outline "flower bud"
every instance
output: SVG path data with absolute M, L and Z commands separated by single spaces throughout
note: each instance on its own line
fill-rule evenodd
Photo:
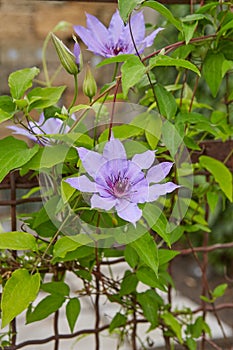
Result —
M 71 52 L 63 42 L 52 33 L 51 35 L 52 39 L 53 42 L 58 55 L 61 63 L 64 68 L 69 74 L 76 75 L 80 72 L 81 60 L 81 52 L 78 43 L 75 43 L 74 48 L 74 53 Z
M 89 66 L 87 66 L 86 71 L 86 72 L 83 84 L 83 90 L 84 94 L 90 98 L 90 100 L 94 97 L 97 91 L 97 85 L 93 75 L 91 71 Z

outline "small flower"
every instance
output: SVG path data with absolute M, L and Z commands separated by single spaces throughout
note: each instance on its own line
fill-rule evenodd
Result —
M 102 155 L 94 151 L 81 147 L 77 148 L 79 156 L 87 173 L 94 180 L 92 181 L 85 175 L 66 179 L 65 182 L 69 183 L 72 187 L 82 192 L 86 192 L 93 193 L 91 200 L 91 207 L 106 210 L 111 210 L 114 206 L 119 217 L 135 225 L 142 215 L 142 211 L 136 204 L 155 201 L 160 196 L 173 191 L 180 186 L 170 182 L 159 184 L 169 173 L 173 163 L 169 162 L 165 162 L 152 166 L 155 159 L 155 152 L 149 150 L 141 154 L 137 154 L 133 156 L 132 160 L 128 160 L 126 154 L 124 147 L 121 141 L 112 137 L 105 145 Z M 149 169 L 146 174 L 142 169 Z
M 129 24 L 125 25 L 121 18 L 118 9 L 113 15 L 108 29 L 94 16 L 86 13 L 87 21 L 87 28 L 80 26 L 74 26 L 74 30 L 81 39 L 87 46 L 90 51 L 97 55 L 102 56 L 107 58 L 116 56 L 120 54 L 136 54 L 133 42 L 131 36 Z M 151 46 L 156 36 L 163 28 L 158 28 L 149 35 L 145 37 L 145 23 L 143 13 L 140 12 L 131 17 L 131 25 L 133 37 L 138 51 L 141 55 L 145 48 Z
M 15 132 L 12 133 L 16 134 L 23 135 L 27 137 L 33 141 L 38 143 L 42 145 L 46 145 L 49 141 L 50 140 L 42 135 L 51 134 L 57 134 L 62 132 L 60 131 L 67 132 L 68 132 L 69 128 L 70 127 L 66 126 L 63 131 L 63 125 L 64 125 L 62 120 L 58 118 L 50 118 L 46 120 L 43 113 L 42 112 L 37 123 L 37 121 L 29 121 L 27 129 L 22 127 L 23 126 L 9 126 L 7 127 Z
M 64 68 L 69 74 L 76 75 L 79 73 L 81 65 L 82 65 L 81 51 L 78 43 L 76 42 L 75 41 L 74 47 L 73 54 L 64 43 L 52 33 L 51 36 L 59 58 L 61 63 Z
M 89 66 L 89 64 L 86 69 L 85 77 L 83 83 L 83 90 L 84 94 L 92 100 L 92 98 L 96 95 L 97 89 L 97 85 L 93 75 Z

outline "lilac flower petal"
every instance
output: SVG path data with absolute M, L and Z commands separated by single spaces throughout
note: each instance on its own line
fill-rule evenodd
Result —
M 131 21 L 131 27 L 134 40 L 136 44 L 138 44 L 143 41 L 143 40 L 145 36 L 145 22 L 143 12 L 141 11 L 132 16 Z M 131 39 L 131 36 L 130 37 Z M 131 40 L 132 42 L 132 39 Z
M 176 189 L 181 187 L 171 182 L 166 182 L 168 183 L 160 184 L 156 184 L 149 187 L 149 195 L 148 202 L 151 202 L 156 200 L 159 196 L 164 195 L 167 193 L 171 193 L 172 192 Z
M 151 33 L 142 40 L 141 45 L 145 47 L 149 47 L 153 45 L 154 40 L 158 33 L 164 29 L 165 28 L 158 27 L 160 28 L 158 28 Z
M 35 142 L 37 142 L 37 138 L 31 133 L 30 132 L 29 130 L 22 128 L 24 127 L 11 126 L 7 126 L 7 128 L 12 130 L 14 131 L 13 134 L 15 134 L 25 136 L 29 138 L 31 140 Z
M 147 169 L 150 168 L 154 161 L 155 157 L 155 152 L 149 150 L 143 153 L 134 155 L 134 157 L 132 159 L 133 162 L 137 164 L 139 168 L 143 169 Z
M 80 63 L 80 56 L 81 52 L 80 47 L 78 43 L 76 43 L 75 42 L 73 51 L 75 56 L 75 61 L 78 66 Z
M 106 144 L 103 151 L 103 157 L 107 159 L 108 160 L 118 159 L 122 159 L 122 160 L 127 158 L 126 155 L 125 149 L 123 145 L 119 139 L 117 139 L 111 138 Z
M 84 167 L 88 174 L 94 178 L 98 172 L 100 168 L 104 163 L 105 161 L 102 155 L 96 152 L 88 150 L 83 147 L 78 147 L 80 148 L 77 148 L 79 156 L 81 160 Z
M 96 181 L 100 184 L 106 183 L 109 181 L 113 181 L 120 177 L 124 177 L 124 174 L 127 172 L 128 168 L 129 161 L 128 161 L 124 159 L 111 159 L 113 160 L 106 161 L 103 166 L 102 165 L 99 171 L 96 175 Z
M 126 172 L 125 173 L 125 177 L 129 179 L 130 179 L 131 184 L 135 185 L 145 177 L 144 173 L 142 172 L 140 167 L 135 163 L 131 161 L 129 161 L 128 164 L 128 168 Z
M 54 134 L 59 133 L 63 125 L 63 123 L 61 119 L 57 118 L 50 118 L 48 119 L 47 119 L 42 127 L 41 126 L 40 132 L 37 133 L 39 134 L 43 133 L 47 134 Z M 32 130 L 35 131 L 35 129 Z M 43 132 L 42 131 L 43 129 Z
M 76 33 L 78 35 L 88 48 L 88 50 L 92 51 L 93 53 L 97 55 L 104 56 L 103 46 L 98 43 L 95 39 L 95 36 L 93 36 L 93 33 L 87 29 L 81 26 L 74 26 L 74 30 Z
M 113 15 L 109 25 L 109 30 L 108 28 L 109 35 L 109 39 L 111 43 L 112 46 L 116 46 L 115 45 L 119 40 L 122 33 L 124 29 L 124 25 L 123 21 L 120 16 L 118 9 Z
M 163 162 L 154 166 L 148 170 L 146 178 L 149 183 L 155 183 L 159 182 L 165 178 L 167 176 L 171 169 L 173 165 L 173 163 L 171 162 Z
M 129 202 L 123 199 L 122 199 L 118 201 L 115 207 L 116 207 L 117 212 L 118 216 L 126 221 L 130 222 L 135 225 L 136 222 L 141 218 L 142 214 L 142 210 L 138 208 L 138 206 L 134 203 Z
M 68 178 L 65 180 L 64 181 L 66 182 L 72 187 L 82 192 L 86 192 L 90 193 L 92 192 L 96 192 L 96 187 L 95 183 L 91 181 L 84 175 L 82 175 L 82 176 L 70 178 Z
M 43 124 L 45 120 L 44 113 L 41 113 L 39 117 L 39 119 L 37 123 L 39 124 L 37 125 L 42 125 Z
M 94 16 L 89 14 L 86 14 L 87 20 L 87 28 L 89 29 L 99 46 L 103 48 L 108 44 L 108 31 L 106 27 Z
M 146 179 L 145 178 L 136 184 L 137 185 L 132 186 L 130 193 L 130 201 L 134 203 L 144 203 L 148 201 L 149 191 L 149 185 Z
M 103 198 L 97 194 L 94 194 L 91 198 L 91 207 L 93 208 L 97 208 L 101 209 L 108 210 L 112 209 L 116 202 L 116 199 L 114 198 Z

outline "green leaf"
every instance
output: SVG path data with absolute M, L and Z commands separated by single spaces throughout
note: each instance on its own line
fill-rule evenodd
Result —
M 172 13 L 163 5 L 156 1 L 145 1 L 142 6 L 149 7 L 160 13 L 163 16 L 180 31 L 182 31 L 182 25 L 180 21 L 174 17 Z
M 195 14 L 188 15 L 180 20 L 183 22 L 189 22 L 196 21 L 204 19 L 207 19 L 208 21 L 208 17 L 205 15 L 199 13 L 195 13 Z
M 12 115 L 15 111 L 15 104 L 10 96 L 6 95 L 2 95 L 1 97 L 0 95 L 0 109 Z
M 124 252 L 124 256 L 126 261 L 129 265 L 130 267 L 135 268 L 138 264 L 139 260 L 139 256 L 138 255 L 134 249 L 128 245 L 126 245 Z
M 166 287 L 161 283 L 160 279 L 159 279 L 151 268 L 145 266 L 141 266 L 136 272 L 136 275 L 139 281 L 140 281 L 146 285 L 151 287 L 153 288 L 157 288 L 165 292 L 167 291 Z
M 219 194 L 217 192 L 213 192 L 209 191 L 207 193 L 207 201 L 210 208 L 210 211 L 213 213 L 215 210 L 219 200 Z
M 125 125 L 113 126 L 112 131 L 113 133 L 115 138 L 119 138 L 121 140 L 127 139 L 131 137 L 139 135 L 141 132 L 140 128 L 137 128 L 139 127 L 132 125 L 129 124 Z M 103 131 L 99 138 L 99 144 L 108 140 L 108 136 L 109 130 L 107 129 L 104 131 Z
M 165 249 L 159 249 L 158 251 L 159 261 L 160 265 L 161 265 L 165 264 L 171 260 L 176 256 L 179 255 L 179 252 L 177 251 Z
M 168 222 L 165 215 L 162 213 L 161 208 L 159 208 L 156 204 L 148 203 L 144 208 L 143 212 L 143 216 L 146 220 L 149 226 L 159 235 L 163 238 L 163 239 L 168 245 L 170 248 L 170 238 L 167 229 L 169 226 Z
M 227 72 L 233 69 L 233 60 L 224 60 L 222 66 L 222 77 L 224 77 Z
M 146 139 L 149 145 L 152 150 L 155 150 L 159 141 L 161 135 L 162 121 L 160 117 L 155 114 L 151 114 L 144 123 L 145 124 L 144 129 L 145 127 L 145 133 Z
M 37 250 L 37 246 L 35 237 L 31 234 L 24 232 L 19 232 L 15 231 L 13 232 L 5 232 L 0 234 L 0 249 L 22 250 Z
M 121 287 L 120 290 L 119 295 L 122 296 L 130 294 L 136 291 L 137 283 L 138 285 L 138 280 L 135 274 L 127 270 L 125 273 L 124 277 L 121 283 Z
M 232 202 L 233 198 L 232 174 L 228 168 L 221 162 L 213 158 L 206 156 L 202 156 L 199 158 L 200 164 L 200 165 L 206 169 L 213 175 L 215 180 L 219 185 L 221 189 L 228 199 Z
M 27 68 L 20 70 L 14 72 L 10 74 L 8 81 L 8 82 L 10 89 L 11 94 L 14 99 L 19 99 L 22 97 L 26 90 L 27 90 L 32 86 L 32 82 L 34 78 L 38 75 L 40 71 L 38 68 L 34 67 L 32 68 Z
M 197 22 L 193 22 L 195 23 L 182 23 L 183 30 L 185 39 L 186 46 L 192 38 L 194 34 L 197 24 Z
M 32 312 L 29 308 L 26 317 L 26 324 L 27 324 L 47 318 L 50 315 L 55 312 L 61 307 L 65 300 L 65 297 L 61 295 L 57 294 L 53 294 L 46 297 L 38 303 L 38 304 Z
M 113 319 L 112 320 L 109 326 L 109 330 L 110 334 L 115 328 L 118 328 L 126 325 L 127 320 L 126 316 L 118 312 L 117 312 Z
M 137 6 L 137 5 L 141 4 L 144 0 L 118 0 L 118 2 L 119 12 L 122 19 L 125 23 L 128 21 L 128 17 Z
M 174 125 L 167 121 L 166 120 L 162 127 L 162 138 L 167 148 L 171 154 L 172 157 L 176 157 L 175 156 L 179 150 L 179 148 L 183 143 L 183 141 L 181 137 L 178 133 Z
M 75 324 L 80 313 L 81 307 L 80 302 L 78 298 L 71 298 L 67 304 L 66 307 L 66 315 L 70 329 L 71 332 L 73 332 Z
M 128 59 L 132 57 L 135 57 L 135 55 L 131 54 L 120 54 L 114 57 L 107 58 L 102 61 L 96 66 L 97 68 L 113 63 L 119 63 L 124 62 Z
M 71 115 L 74 113 L 79 111 L 83 109 L 87 110 L 91 108 L 91 106 L 84 104 L 80 104 L 78 105 L 77 105 L 71 108 L 69 112 L 70 112 Z
M 224 295 L 225 292 L 228 286 L 225 282 L 224 284 L 221 284 L 219 285 L 213 290 L 212 295 L 214 298 L 218 298 Z
M 43 109 L 51 106 L 57 103 L 59 100 L 66 87 L 67 86 L 58 86 L 60 87 L 55 87 L 43 88 L 39 87 L 35 88 L 29 92 L 27 96 L 29 101 L 29 111 L 36 108 L 39 109 Z
M 76 242 L 70 238 L 65 236 L 63 237 L 62 237 L 55 243 L 53 251 L 53 255 L 56 259 L 56 257 L 60 257 L 64 258 L 67 253 L 71 251 L 73 251 L 79 247 L 81 245 L 77 242 Z
M 59 281 L 55 282 L 55 281 L 53 282 L 49 282 L 41 285 L 41 289 L 45 292 L 52 294 L 58 294 L 64 296 L 68 296 L 70 291 L 70 289 L 68 285 L 66 283 Z
M 199 70 L 195 65 L 188 61 L 183 59 L 169 57 L 169 56 L 162 55 L 158 55 L 150 59 L 150 61 L 149 68 L 151 69 L 155 67 L 164 66 L 172 66 L 181 68 L 188 69 L 194 72 L 200 76 L 201 75 Z
M 146 68 L 137 56 L 134 56 L 130 58 L 122 65 L 121 69 L 122 75 L 122 87 L 124 98 L 126 98 L 129 90 L 132 87 L 141 80 L 146 71 Z
M 189 350 L 196 350 L 197 348 L 197 343 L 194 339 L 190 338 L 187 338 L 186 343 L 188 347 Z
M 154 329 L 158 324 L 158 308 L 160 303 L 161 303 L 160 299 L 161 299 L 158 295 L 154 290 L 147 290 L 146 292 L 137 294 L 137 300 L 141 306 L 145 317 L 151 324 L 151 325 L 150 329 Z
M 7 112 L 6 112 L 0 108 L 0 123 L 1 123 L 12 118 L 12 115 Z
M 35 299 L 38 293 L 40 285 L 40 274 L 37 273 L 31 276 L 26 269 L 21 269 L 13 272 L 12 275 L 7 282 L 3 290 L 1 305 L 2 313 L 2 329 L 8 324 L 18 315 L 27 308 L 30 303 Z
M 173 118 L 175 115 L 177 110 L 177 106 L 176 101 L 173 95 L 162 86 L 163 85 L 157 84 L 154 88 L 155 93 L 158 105 L 159 113 L 168 119 L 169 119 Z
M 18 140 L 11 136 L 0 140 L 0 150 L 1 148 L 0 157 L 0 161 L 1 165 L 0 172 L 0 183 L 4 178 L 11 170 L 19 168 L 25 164 L 38 152 L 39 147 L 40 146 L 36 145 L 32 148 L 28 148 L 27 144 L 23 140 Z
M 151 235 L 148 232 L 135 241 L 129 244 L 136 251 L 139 256 L 141 261 L 155 272 L 156 276 L 158 276 L 158 268 L 159 264 L 158 253 L 158 249 L 156 244 L 154 240 Z
M 182 334 L 181 329 L 181 325 L 177 320 L 171 313 L 167 312 L 161 315 L 161 316 L 167 326 L 169 326 L 175 334 L 178 339 L 181 345 L 182 344 L 183 344 Z
M 70 155 L 71 159 L 75 160 L 77 158 L 77 154 L 75 150 L 71 148 L 64 144 L 58 144 L 50 147 L 48 147 L 40 148 L 38 152 L 30 160 L 23 168 L 23 174 L 27 172 L 31 169 L 32 170 L 36 170 L 45 168 L 49 168 L 49 169 L 58 164 L 63 163 L 68 155 Z
M 88 245 L 93 243 L 93 240 L 90 238 L 85 234 L 79 234 L 76 236 L 69 237 L 65 236 L 61 238 L 56 242 L 54 246 L 53 253 L 54 258 L 59 257 L 64 258 L 67 253 L 73 251 L 79 247 L 83 246 L 84 245 Z
M 232 30 L 233 28 L 233 18 L 232 20 L 227 22 L 226 24 L 222 26 L 218 33 L 218 37 L 217 38 L 219 39 L 221 35 L 225 35 L 228 30 Z
M 222 81 L 222 67 L 225 60 L 223 53 L 219 52 L 215 52 L 211 50 L 209 50 L 207 54 L 203 63 L 203 76 L 210 89 L 213 96 L 214 97 L 216 97 Z
M 3 96 L 0 96 L 0 123 L 1 123 L 9 119 L 11 119 L 14 114 L 15 110 L 15 104 L 10 96 L 5 95 L 1 95 Z

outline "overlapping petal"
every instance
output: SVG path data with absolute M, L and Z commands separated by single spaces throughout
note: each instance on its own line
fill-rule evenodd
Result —
M 130 29 L 129 22 L 126 26 L 121 18 L 118 9 L 113 15 L 108 29 L 94 16 L 86 13 L 87 21 L 87 28 L 80 26 L 73 26 L 76 33 L 86 45 L 88 49 L 97 55 L 105 57 L 113 57 L 122 54 L 136 54 L 134 44 L 135 41 L 139 53 L 142 53 L 145 48 L 152 45 L 155 37 L 162 28 L 158 28 L 145 38 L 145 23 L 143 13 L 139 12 L 131 17 L 131 30 Z M 133 36 L 134 40 L 132 40 L 131 31 Z
M 156 200 L 161 196 L 167 194 L 165 193 L 170 193 L 174 191 L 176 189 L 181 187 L 171 182 L 166 182 L 168 183 L 160 184 L 155 184 L 149 187 L 149 193 L 148 202 L 152 202 Z
M 111 138 L 110 141 L 107 142 L 103 150 L 103 157 L 107 159 L 108 160 L 118 159 L 122 159 L 123 160 L 127 158 L 126 155 L 125 149 L 123 145 L 119 139 Z
M 123 22 L 120 16 L 119 11 L 116 11 L 113 15 L 110 22 L 108 31 L 109 37 L 109 42 L 110 42 L 113 47 L 117 41 L 118 42 L 121 37 L 125 27 Z
M 111 197 L 108 198 L 104 197 L 104 198 L 98 195 L 99 194 L 94 194 L 91 198 L 91 207 L 93 208 L 97 208 L 105 210 L 109 210 L 113 208 L 114 207 L 116 203 L 116 199 Z
M 157 183 L 161 181 L 167 176 L 171 169 L 173 165 L 173 163 L 171 162 L 163 162 L 161 163 L 156 165 L 149 169 L 146 177 L 149 183 Z
M 118 201 L 115 207 L 116 207 L 117 213 L 119 217 L 126 221 L 130 222 L 135 225 L 137 221 L 141 218 L 142 214 L 142 210 L 138 208 L 137 204 L 136 203 L 132 203 L 126 200 L 122 200 L 124 199 Z
M 133 156 L 132 161 L 133 162 L 140 168 L 142 169 L 146 169 L 150 168 L 153 163 L 155 159 L 155 152 L 149 150 L 143 153 L 137 154 Z
M 84 175 L 77 177 L 69 178 L 65 180 L 64 181 L 74 188 L 77 189 L 82 192 L 88 192 L 92 193 L 97 191 L 96 188 L 96 184 L 88 179 L 88 177 Z
M 159 32 L 163 30 L 163 28 L 159 27 L 161 28 L 158 28 L 151 33 L 142 40 L 142 46 L 144 46 L 144 48 L 152 46 L 155 38 Z
M 13 135 L 14 134 L 25 136 L 32 140 L 32 141 L 37 142 L 37 140 L 36 136 L 32 134 L 29 130 L 22 128 L 24 127 L 12 126 L 7 126 L 7 128 L 13 131 Z
M 77 148 L 79 156 L 81 160 L 84 167 L 88 174 L 94 178 L 98 172 L 100 168 L 105 162 L 105 161 L 102 155 L 97 152 L 88 150 L 87 149 L 83 147 L 78 147 L 80 148 Z

